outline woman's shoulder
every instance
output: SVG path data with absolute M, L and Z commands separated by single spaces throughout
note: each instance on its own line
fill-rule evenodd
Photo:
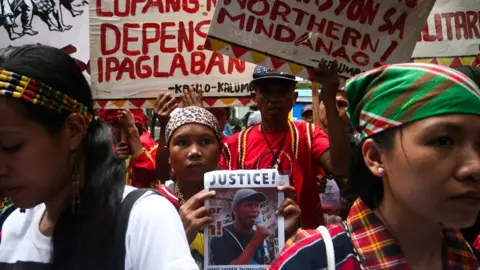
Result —
M 197 269 L 196 265 L 191 256 L 184 229 L 177 211 L 173 204 L 163 196 L 153 191 L 148 191 L 137 200 L 132 207 L 128 223 L 127 233 L 125 237 L 126 245 L 126 266 L 133 266 L 126 269 Z M 134 191 L 134 188 L 125 188 L 125 196 Z
M 288 240 L 284 248 L 276 260 L 272 265 L 270 269 L 314 269 L 321 269 L 327 267 L 327 250 L 322 235 L 318 229 L 300 229 L 293 237 Z M 354 249 L 349 235 L 343 224 L 336 224 L 327 226 L 329 232 L 334 246 L 335 261 L 338 269 L 356 269 L 358 262 L 355 257 Z
M 148 213 L 148 215 L 152 215 L 151 211 L 155 210 L 155 212 L 160 211 L 167 211 L 161 214 L 167 214 L 170 212 L 176 216 L 177 212 L 168 199 L 164 195 L 159 193 L 152 190 L 148 190 L 136 200 L 132 208 L 131 215 L 136 215 L 144 213 Z M 129 194 L 139 189 L 129 186 L 125 186 L 123 197 L 124 201 Z

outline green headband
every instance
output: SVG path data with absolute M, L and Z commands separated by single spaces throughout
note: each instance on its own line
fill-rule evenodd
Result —
M 353 128 L 361 132 L 362 139 L 375 135 L 387 129 L 396 127 L 419 120 L 434 116 L 449 114 L 467 114 L 480 115 L 480 91 L 477 85 L 462 73 L 449 68 L 437 65 L 416 63 L 407 63 L 384 66 L 361 74 L 349 80 L 345 88 L 349 104 L 347 112 Z

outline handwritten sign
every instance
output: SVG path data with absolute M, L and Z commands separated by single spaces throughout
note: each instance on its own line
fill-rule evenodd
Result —
M 385 64 L 409 61 L 418 38 L 419 33 L 435 1 L 403 0 L 388 1 L 368 0 L 324 0 L 320 1 L 308 0 L 299 1 L 293 0 L 220 0 L 217 5 L 209 34 L 209 40 L 206 44 L 209 49 L 285 72 L 305 78 L 309 75 L 303 68 L 317 66 L 319 61 L 336 59 L 340 62 L 339 75 L 346 77 L 351 77 L 363 71 Z
M 155 99 L 160 91 L 170 91 L 178 96 L 182 91 L 191 85 L 195 88 L 203 87 L 205 97 L 247 97 L 252 93 L 249 84 L 252 77 L 254 66 L 243 61 L 205 50 L 203 45 L 205 41 L 215 5 L 215 0 L 186 1 L 158 0 L 137 1 L 132 0 L 92 0 L 90 4 L 91 10 L 90 16 L 91 62 L 92 83 L 95 99 Z
M 413 55 L 414 58 L 434 57 L 452 57 L 476 55 L 480 50 L 480 0 L 457 1 L 441 0 L 437 0 L 428 18 L 427 24 L 424 27 L 421 32 L 420 38 L 415 48 Z

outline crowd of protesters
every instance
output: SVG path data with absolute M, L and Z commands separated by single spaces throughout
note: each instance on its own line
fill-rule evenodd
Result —
M 296 77 L 259 66 L 254 71 L 252 96 L 258 110 L 245 117 L 245 129 L 232 132 L 228 127 L 230 108 L 203 108 L 202 90 L 186 89 L 181 97 L 181 108 L 173 95 L 163 92 L 159 94 L 154 112 L 160 127 L 160 139 L 156 143 L 148 130 L 148 120 L 142 110 L 94 110 L 90 86 L 73 59 L 58 49 L 41 45 L 27 45 L 0 50 L 0 269 L 138 269 L 191 270 L 204 268 L 204 228 L 213 220 L 203 202 L 216 196 L 215 191 L 204 191 L 204 174 L 213 170 L 275 169 L 289 177 L 291 185 L 277 188 L 287 196 L 275 214 L 284 217 L 287 244 L 269 267 L 275 269 L 479 269 L 480 227 L 480 68 L 464 67 L 454 69 L 432 64 L 407 63 L 383 66 L 355 76 L 341 90 L 336 61 L 330 67 L 322 62 L 309 79 L 321 85 L 319 124 L 313 124 L 314 111 L 310 105 L 302 109 L 302 121 L 290 120 L 289 115 L 297 99 Z M 248 233 L 248 240 L 237 255 L 224 254 L 217 248 L 213 259 L 223 264 L 244 265 L 260 260 L 256 252 L 268 234 L 259 226 Z M 243 202 L 236 198 L 235 206 Z

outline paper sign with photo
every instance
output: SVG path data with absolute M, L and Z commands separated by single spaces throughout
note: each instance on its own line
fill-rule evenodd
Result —
M 267 265 L 271 263 L 275 257 L 283 247 L 285 242 L 284 227 L 284 220 L 282 216 L 277 216 L 275 212 L 284 200 L 284 193 L 277 191 L 278 186 L 289 185 L 288 176 L 280 175 L 277 170 L 262 170 L 213 171 L 205 174 L 204 183 L 206 190 L 216 190 L 216 196 L 205 203 L 214 221 L 205 229 L 205 249 L 204 254 L 206 270 L 237 269 L 266 269 Z

